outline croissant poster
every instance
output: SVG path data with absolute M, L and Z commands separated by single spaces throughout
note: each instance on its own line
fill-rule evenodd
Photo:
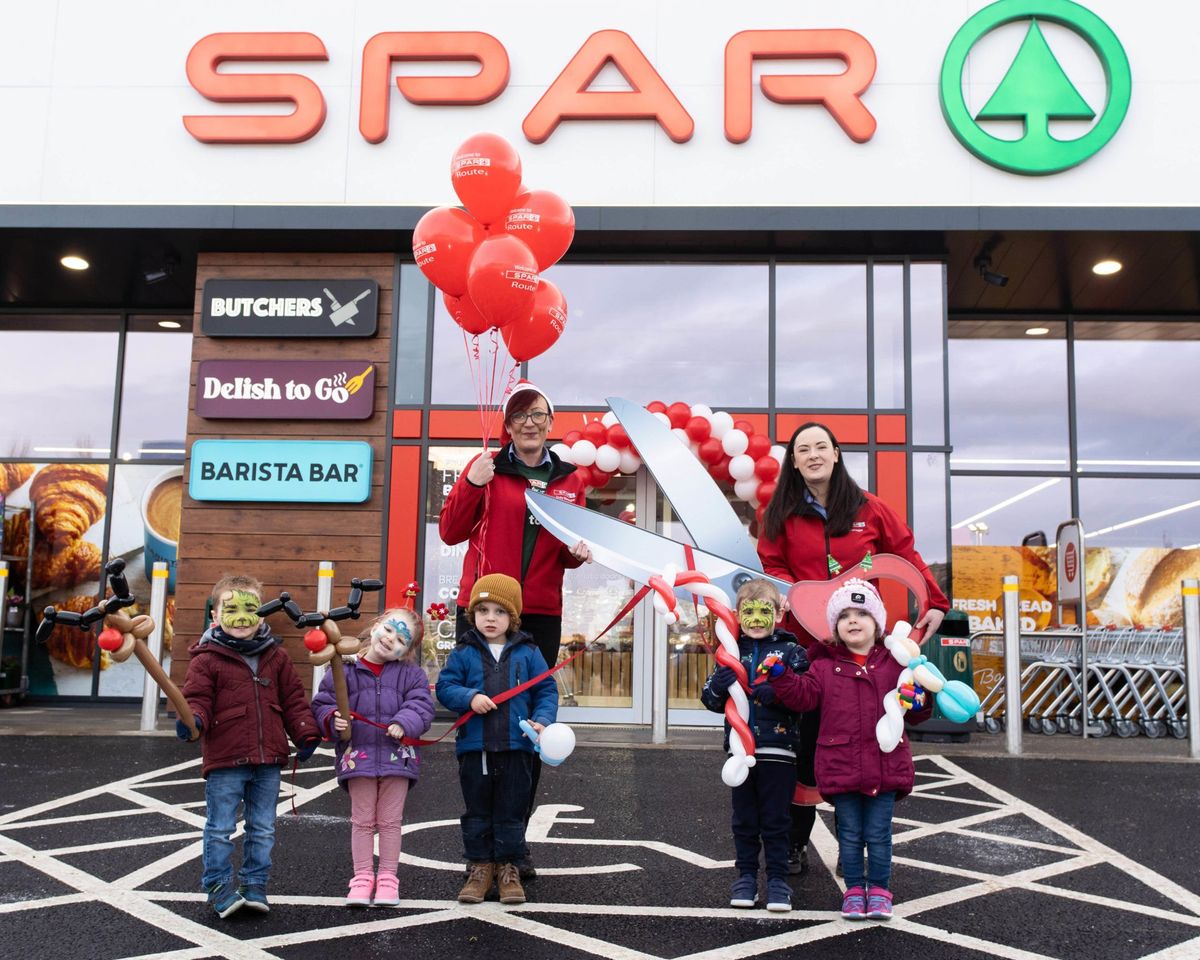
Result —
M 127 579 L 141 606 L 132 612 L 145 612 L 150 593 L 149 575 L 155 561 L 167 562 L 170 573 L 169 589 L 173 589 L 182 500 L 182 466 L 122 465 L 111 475 L 106 463 L 5 463 L 0 485 L 8 503 L 4 525 L 5 553 L 26 555 L 33 536 L 33 564 L 10 560 L 10 585 L 23 595 L 27 578 L 31 579 L 34 628 L 40 620 L 40 611 L 51 604 L 58 609 L 82 613 L 96 604 L 101 580 L 101 560 L 107 540 L 108 558 L 125 558 Z M 94 670 L 98 670 L 98 693 L 103 696 L 141 696 L 144 673 L 134 659 L 118 665 L 96 647 L 95 632 L 57 626 L 44 645 L 32 644 L 29 671 L 31 696 L 86 696 L 92 693 Z M 169 650 L 173 601 L 169 600 L 164 631 Z M 37 506 L 31 517 L 31 501 Z

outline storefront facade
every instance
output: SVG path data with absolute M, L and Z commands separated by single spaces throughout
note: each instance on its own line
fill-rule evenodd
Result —
M 1197 13 L 1172 3 L 1169 23 L 1115 3 L 1043 5 L 1005 3 L 932 3 L 919 22 L 887 3 L 855 3 L 801 16 L 784 4 L 694 13 L 694 6 L 671 2 L 565 13 L 550 4 L 531 4 L 520 24 L 484 5 L 436 14 L 355 4 L 354 14 L 300 5 L 264 21 L 218 3 L 134 36 L 85 4 L 24 14 L 0 82 L 28 150 L 0 161 L 6 186 L 0 221 L 7 281 L 0 330 L 5 417 L 0 434 L 10 527 L 3 553 L 17 557 L 19 513 L 49 465 L 87 466 L 62 479 L 90 503 L 84 530 L 47 517 L 31 585 L 34 606 L 93 598 L 101 559 L 141 559 L 177 542 L 175 670 L 202 625 L 207 588 L 223 571 L 244 567 L 311 604 L 318 560 L 334 561 L 342 591 L 350 577 L 383 574 L 390 603 L 417 579 L 423 605 L 453 601 L 463 549 L 440 542 L 436 518 L 448 488 L 480 442 L 472 350 L 411 258 L 411 229 L 426 208 L 453 202 L 448 157 L 467 135 L 491 129 L 518 147 L 528 183 L 556 191 L 576 209 L 576 243 L 549 273 L 571 308 L 562 339 L 519 370 L 554 398 L 556 438 L 603 414 L 606 396 L 706 405 L 745 418 L 780 443 L 807 418 L 830 423 L 859 482 L 888 500 L 912 524 L 919 549 L 971 616 L 979 587 L 958 587 L 956 548 L 1013 547 L 1075 515 L 1120 569 L 1127 551 L 1200 545 L 1200 407 L 1195 134 L 1185 123 Z M 709 663 L 687 621 L 668 631 L 639 609 L 560 677 L 564 719 L 646 724 L 654 689 L 666 688 L 674 723 L 704 720 L 696 696 Z M 195 444 L 238 440 L 369 444 L 364 499 L 295 504 L 275 493 L 194 495 Z M 315 337 L 302 329 L 229 337 L 208 326 L 215 284 L 244 281 L 284 298 L 289 284 L 370 286 L 371 335 Z M 352 420 L 320 410 L 236 413 L 220 407 L 222 366 L 321 362 L 351 377 L 372 368 L 371 403 Z M 141 690 L 132 668 L 101 665 L 91 647 L 62 640 L 35 655 L 30 692 L 47 696 L 124 697 Z M 589 642 L 631 595 L 624 579 L 593 564 L 567 576 L 563 648 Z M 593 491 L 588 505 L 672 536 L 682 531 L 645 470 Z M 156 491 L 167 481 L 181 490 L 179 533 L 155 528 Z M 445 656 L 449 625 L 428 621 L 427 667 Z M 1021 107 L 1022 73 L 1057 98 Z M 70 252 L 92 263 L 73 275 L 57 265 Z M 1115 275 L 1092 271 L 1102 259 L 1123 263 Z M 1114 621 L 1130 612 L 1098 594 Z M 994 573 L 973 555 L 972 578 Z

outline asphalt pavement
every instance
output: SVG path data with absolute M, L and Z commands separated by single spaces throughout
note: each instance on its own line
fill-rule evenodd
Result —
M 0 957 L 81 960 L 151 957 L 191 960 L 212 957 L 365 960 L 376 957 L 654 958 L 821 957 L 1015 958 L 1066 958 L 1184 960 L 1200 959 L 1200 832 L 1195 828 L 1200 792 L 1200 764 L 1186 760 L 1186 745 L 1061 742 L 1056 756 L 1015 759 L 1000 755 L 996 738 L 975 738 L 971 745 L 919 744 L 917 791 L 897 807 L 894 879 L 897 915 L 890 923 L 842 921 L 830 812 L 823 807 L 813 839 L 810 871 L 793 879 L 795 909 L 787 915 L 728 907 L 733 851 L 729 830 L 730 792 L 721 784 L 719 739 L 713 731 L 673 731 L 668 746 L 608 743 L 621 733 L 584 733 L 573 757 L 544 774 L 529 837 L 539 871 L 523 906 L 460 906 L 454 899 L 461 881 L 460 797 L 452 748 L 426 748 L 423 775 L 406 808 L 400 908 L 352 910 L 341 905 L 350 871 L 348 800 L 333 778 L 332 754 L 324 751 L 283 779 L 268 916 L 240 912 L 224 922 L 211 913 L 198 889 L 203 800 L 197 749 L 165 735 L 139 735 L 91 710 L 87 736 L 68 732 L 86 711 L 74 710 L 34 722 L 35 713 L 0 712 L 0 872 Z

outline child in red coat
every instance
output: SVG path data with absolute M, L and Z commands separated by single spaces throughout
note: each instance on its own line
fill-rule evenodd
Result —
M 892 816 L 895 802 L 912 791 L 915 770 L 907 737 L 889 754 L 882 751 L 875 737 L 876 723 L 884 715 L 883 696 L 896 688 L 902 667 L 883 644 L 887 614 L 877 591 L 864 580 L 848 580 L 832 596 L 826 609 L 831 640 L 809 648 L 810 669 L 801 676 L 788 671 L 770 681 L 782 705 L 796 711 L 821 710 L 815 764 L 817 786 L 836 811 L 838 842 L 846 885 L 841 914 L 848 919 L 890 919 L 892 911 L 890 884 L 892 853 Z M 917 724 L 928 718 L 933 707 L 921 693 L 906 719 Z M 864 844 L 869 855 L 864 865 Z

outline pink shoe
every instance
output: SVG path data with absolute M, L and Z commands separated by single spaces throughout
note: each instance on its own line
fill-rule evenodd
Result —
M 399 883 L 397 875 L 393 873 L 381 873 L 377 875 L 374 902 L 375 907 L 388 906 L 398 906 L 400 902 L 398 893 Z
M 892 894 L 884 888 L 872 886 L 867 893 L 867 901 L 866 917 L 873 919 L 890 920 L 892 916 Z
M 364 871 L 355 873 L 350 882 L 347 896 L 344 902 L 346 906 L 357 907 L 370 906 L 375 885 L 375 877 L 372 871 Z

